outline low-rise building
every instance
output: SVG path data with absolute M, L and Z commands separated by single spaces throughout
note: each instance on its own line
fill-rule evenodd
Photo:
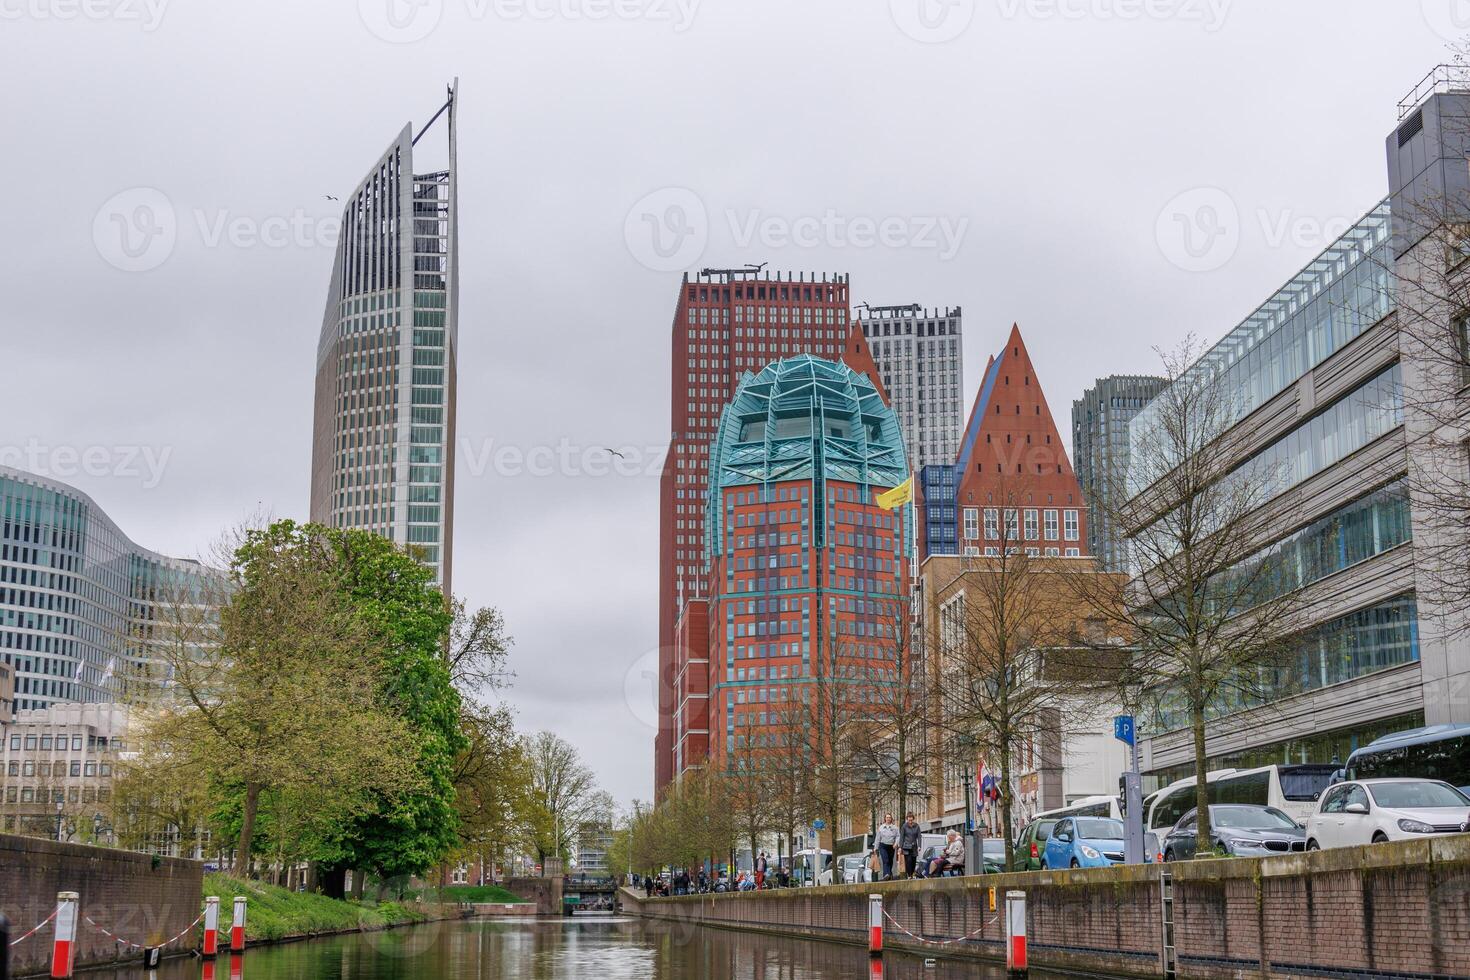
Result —
M 928 689 L 930 785 L 926 829 L 960 829 L 965 823 L 966 804 L 991 834 L 1001 835 L 1000 819 L 990 808 L 980 817 L 980 787 L 985 775 L 1002 778 L 999 746 L 975 739 L 967 743 L 959 733 L 966 723 L 953 716 L 952 690 L 989 683 L 976 668 L 994 653 L 984 648 L 988 636 L 986 622 L 1003 588 L 1012 607 L 1026 610 L 1009 627 L 1023 653 L 1012 652 L 1016 671 L 1041 673 L 1036 682 L 1050 693 L 1034 697 L 1008 737 L 1013 830 L 1037 813 L 1067 805 L 1087 796 L 1118 793 L 1118 779 L 1127 766 L 1126 747 L 1111 737 L 1117 707 L 1104 691 L 1106 679 L 1127 656 L 1123 643 L 1102 637 L 1088 605 L 1076 597 L 1079 576 L 1116 588 L 1120 597 L 1127 577 L 1099 571 L 1093 558 L 1033 558 L 1003 544 L 1011 556 L 974 557 L 930 556 L 921 565 L 918 592 Z M 1045 637 L 1039 644 L 1018 637 L 1033 630 Z M 1000 571 L 1001 561 L 1009 561 L 1013 567 Z
M 0 726 L 0 827 L 4 832 L 66 840 L 111 842 L 110 814 L 115 766 L 120 754 L 126 750 L 129 708 L 115 703 L 61 703 L 46 708 L 18 711 L 13 721 Z

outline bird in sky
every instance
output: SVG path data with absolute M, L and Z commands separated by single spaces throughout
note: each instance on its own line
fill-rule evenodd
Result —
M 328 194 L 323 196 L 330 201 L 338 201 L 340 198 Z
M 612 455 L 622 459 L 626 458 L 623 453 L 613 450 L 607 447 L 601 447 L 605 451 Z

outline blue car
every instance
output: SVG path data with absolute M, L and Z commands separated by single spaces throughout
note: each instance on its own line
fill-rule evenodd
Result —
M 1122 820 L 1098 817 L 1069 817 L 1058 821 L 1046 842 L 1041 869 L 1105 867 L 1124 862 L 1126 832 Z

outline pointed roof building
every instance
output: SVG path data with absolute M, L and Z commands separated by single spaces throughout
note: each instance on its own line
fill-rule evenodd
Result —
M 853 370 L 868 377 L 885 405 L 891 406 L 891 399 L 883 384 L 882 374 L 873 357 L 860 321 L 853 321 L 844 350 L 840 360 Z
M 1018 326 L 1014 324 L 1003 350 L 990 358 L 957 455 L 955 480 L 961 547 L 981 554 L 1000 545 L 1001 533 L 993 533 L 1002 509 L 1015 511 L 1016 531 L 1004 538 L 1041 554 L 1080 556 L 1086 552 L 1085 510 L 1082 492 Z

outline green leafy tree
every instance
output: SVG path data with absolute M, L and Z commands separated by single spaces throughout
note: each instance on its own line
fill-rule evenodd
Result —
M 525 743 L 515 730 L 511 713 L 507 708 L 474 710 L 467 706 L 461 720 L 466 746 L 457 756 L 454 777 L 461 843 L 455 854 L 459 857 L 487 855 L 497 863 L 503 863 L 506 854 L 527 843 L 526 826 L 533 812 L 533 799 L 529 776 L 530 762 Z
M 408 727 L 417 746 L 416 785 L 409 792 L 380 797 L 371 811 L 357 818 L 344 836 L 347 866 L 370 870 L 384 878 L 423 873 L 442 861 L 461 844 L 454 784 L 456 757 L 468 744 L 461 726 L 461 699 L 453 684 L 447 650 L 454 617 L 451 606 L 433 582 L 431 571 L 387 540 L 367 532 L 309 525 L 287 528 L 287 533 L 319 550 L 335 574 L 338 586 L 377 637 L 376 651 L 385 680 L 377 692 L 381 709 Z
M 230 821 L 236 841 L 235 866 L 242 875 L 248 871 L 263 800 L 310 797 L 316 816 L 344 824 L 376 798 L 393 799 L 417 792 L 420 778 L 413 765 L 413 733 L 401 719 L 380 709 L 380 690 L 391 680 L 380 655 L 381 633 L 342 589 L 336 575 L 323 560 L 318 536 L 288 521 L 245 533 L 230 556 L 228 574 L 201 586 L 215 591 L 205 596 L 194 590 L 164 598 L 154 651 L 166 668 L 169 695 L 155 711 L 139 711 L 136 766 L 142 772 L 166 770 L 237 796 L 238 821 Z M 160 801 L 152 808 L 165 814 L 171 809 Z

